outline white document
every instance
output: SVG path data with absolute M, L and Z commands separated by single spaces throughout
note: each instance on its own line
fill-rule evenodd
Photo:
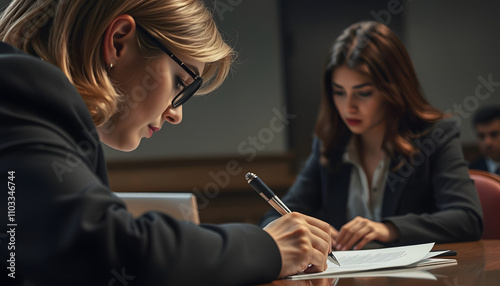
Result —
M 447 251 L 437 252 L 430 252 L 435 243 L 426 243 L 426 244 L 366 250 L 335 251 L 334 254 L 341 266 L 338 266 L 328 261 L 328 268 L 323 272 L 307 274 L 308 273 L 300 273 L 287 278 L 294 279 L 309 279 L 327 276 L 335 276 L 335 274 L 359 272 L 371 270 L 404 267 L 418 267 L 431 265 L 448 264 L 456 264 L 456 259 L 428 259 Z

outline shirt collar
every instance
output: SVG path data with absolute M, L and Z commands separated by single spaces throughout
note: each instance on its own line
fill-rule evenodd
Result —
M 359 157 L 356 149 L 355 136 L 351 136 L 350 140 L 349 141 L 343 154 L 343 162 L 361 165 Z
M 360 158 L 356 148 L 356 140 L 355 136 L 351 136 L 350 140 L 349 141 L 343 154 L 343 161 L 344 163 L 348 163 L 359 166 L 360 167 L 362 166 Z M 384 151 L 384 155 L 381 161 L 383 162 L 383 167 L 386 168 L 390 163 L 390 158 Z
M 498 167 L 499 168 L 500 166 L 500 162 L 497 162 L 492 159 L 488 157 L 486 157 L 485 161 L 487 168 L 489 172 L 495 173 Z

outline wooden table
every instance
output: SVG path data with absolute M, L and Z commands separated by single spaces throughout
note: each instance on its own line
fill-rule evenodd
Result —
M 380 277 L 334 278 L 336 277 L 310 280 L 301 280 L 297 281 L 287 280 L 277 280 L 271 283 L 264 285 L 269 286 L 330 286 L 334 285 L 338 286 L 359 285 L 409 285 L 407 286 L 416 285 L 420 286 L 431 285 L 460 286 L 485 285 L 500 286 L 500 240 L 480 240 L 482 241 L 444 244 L 435 245 L 433 249 L 449 249 L 457 251 L 457 256 L 448 258 L 455 258 L 458 264 L 434 269 L 426 270 L 435 276 L 436 280 L 406 278 Z

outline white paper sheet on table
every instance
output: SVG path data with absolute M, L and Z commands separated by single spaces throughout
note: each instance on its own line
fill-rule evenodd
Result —
M 366 250 L 346 251 L 336 251 L 334 254 L 341 266 L 338 266 L 328 261 L 328 268 L 324 272 L 316 273 L 301 273 L 287 277 L 290 279 L 309 279 L 327 276 L 335 276 L 335 274 L 362 272 L 371 270 L 407 267 L 419 267 L 431 265 L 450 264 L 456 264 L 456 259 L 428 259 L 447 251 L 437 252 L 430 252 L 435 243 L 426 243 L 426 244 Z

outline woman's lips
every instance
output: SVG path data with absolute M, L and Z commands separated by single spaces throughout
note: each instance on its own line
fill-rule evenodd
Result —
M 355 126 L 361 124 L 362 120 L 356 119 L 346 119 L 347 123 L 352 126 Z
M 148 125 L 149 131 L 149 136 L 150 138 L 153 134 L 155 132 L 161 129 L 159 128 Z

